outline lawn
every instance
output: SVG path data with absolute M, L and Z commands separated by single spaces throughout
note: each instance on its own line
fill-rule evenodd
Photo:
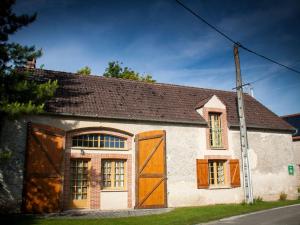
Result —
M 138 217 L 116 218 L 90 219 L 74 219 L 58 218 L 42 219 L 26 216 L 7 216 L 0 219 L 1 224 L 6 224 L 10 225 L 17 224 L 27 225 L 31 224 L 40 225 L 82 225 L 109 225 L 113 224 L 124 225 L 164 225 L 168 224 L 175 225 L 188 225 L 211 221 L 231 216 L 252 212 L 267 209 L 288 205 L 296 204 L 300 204 L 300 200 L 294 200 L 292 201 L 261 202 L 259 202 L 252 205 L 236 204 L 229 204 L 194 207 L 189 207 L 177 208 L 171 212 L 158 215 L 142 216 Z

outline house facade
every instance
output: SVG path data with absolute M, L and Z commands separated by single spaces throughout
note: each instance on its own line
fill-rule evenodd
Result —
M 67 209 L 82 208 L 105 210 L 120 209 L 192 206 L 221 203 L 238 203 L 244 201 L 243 177 L 236 97 L 236 93 L 215 90 L 164 84 L 150 84 L 142 82 L 92 76 L 87 77 L 66 73 L 37 69 L 32 71 L 36 77 L 47 79 L 57 79 L 60 86 L 55 97 L 47 103 L 45 114 L 23 117 L 15 121 L 6 121 L 2 129 L 2 142 L 5 149 L 13 149 L 15 155 L 9 164 L 13 171 L 7 167 L 2 170 L 5 187 L 9 196 L 26 212 L 54 212 Z M 296 163 L 292 143 L 292 127 L 250 96 L 245 95 L 246 116 L 248 131 L 250 163 L 252 174 L 254 197 L 261 197 L 265 200 L 277 200 L 281 192 L 287 193 L 289 199 L 297 199 L 297 188 L 299 184 L 299 169 L 292 175 L 288 173 L 288 165 Z

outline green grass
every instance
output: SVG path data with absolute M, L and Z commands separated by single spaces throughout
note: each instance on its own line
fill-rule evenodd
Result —
M 78 224 L 87 225 L 109 225 L 113 224 L 124 225 L 164 225 L 168 224 L 175 225 L 187 225 L 211 221 L 231 216 L 238 215 L 261 210 L 288 205 L 299 204 L 300 200 L 291 200 L 289 201 L 263 202 L 259 202 L 252 205 L 238 204 L 226 204 L 197 207 L 189 207 L 177 208 L 171 212 L 158 215 L 153 215 L 137 217 L 115 218 L 91 219 L 73 219 L 59 218 L 41 219 L 25 216 L 2 217 L 0 220 L 0 224 L 21 224 L 26 225 L 30 224 L 41 225 L 80 225 Z

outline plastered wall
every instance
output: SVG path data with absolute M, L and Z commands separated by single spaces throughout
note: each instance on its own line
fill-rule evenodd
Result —
M 295 169 L 298 174 L 298 185 L 300 189 L 300 140 L 296 140 L 298 141 L 293 141 L 293 149 L 295 160 Z M 300 197 L 300 192 L 299 195 Z
M 288 194 L 288 199 L 293 199 L 297 198 L 297 192 L 296 188 L 298 183 L 297 178 L 299 175 L 299 170 L 295 171 L 295 175 L 288 175 L 288 165 L 291 164 L 295 165 L 295 158 L 292 143 L 292 138 L 290 134 L 284 134 L 253 131 L 249 131 L 248 134 L 250 167 L 251 166 L 253 185 L 253 192 L 255 197 L 263 197 L 264 200 L 278 200 L 281 192 Z M 238 149 L 240 145 L 239 138 L 239 131 L 231 131 L 232 148 Z
M 6 122 L 1 138 L 5 148 L 13 150 L 14 155 L 9 164 L 13 170 L 8 171 L 4 168 L 1 170 L 5 184 L 11 198 L 17 201 L 21 201 L 22 189 L 24 155 L 26 140 L 26 122 L 31 121 L 37 123 L 46 124 L 60 128 L 68 131 L 74 129 L 86 127 L 108 127 L 123 130 L 135 134 L 146 131 L 153 130 L 166 130 L 167 169 L 168 207 L 183 206 L 190 206 L 220 203 L 237 203 L 243 201 L 243 187 L 233 188 L 227 187 L 220 189 L 197 189 L 196 176 L 196 159 L 208 156 L 225 156 L 228 158 L 240 159 L 240 152 L 239 131 L 228 130 L 228 150 L 207 150 L 206 141 L 205 127 L 189 125 L 184 125 L 165 123 L 141 122 L 114 120 L 102 120 L 83 118 L 78 119 L 63 117 L 34 116 L 25 118 L 21 120 Z M 291 136 L 288 134 L 257 132 L 249 131 L 249 137 L 250 155 L 253 175 L 254 195 L 262 197 L 267 200 L 277 200 L 281 191 L 283 191 L 288 194 L 288 198 L 296 198 L 297 176 L 290 176 L 287 172 L 287 165 L 294 162 Z M 133 141 L 131 150 L 132 158 L 132 174 L 135 174 L 135 147 Z M 135 204 L 134 183 L 134 175 L 132 178 L 132 207 Z M 108 199 L 113 197 L 104 195 L 101 199 L 101 205 Z

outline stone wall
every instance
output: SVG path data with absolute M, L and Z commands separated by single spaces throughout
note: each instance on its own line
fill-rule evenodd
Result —
M 0 151 L 5 152 L 10 154 L 10 157 L 6 160 L 1 160 L 0 165 L 0 212 L 9 211 L 19 211 L 21 204 L 22 195 L 23 179 L 23 174 L 25 154 L 26 138 L 27 133 L 26 130 L 26 122 L 23 118 L 23 120 L 13 121 L 7 121 L 3 124 L 0 137 L 2 145 L 0 147 Z

